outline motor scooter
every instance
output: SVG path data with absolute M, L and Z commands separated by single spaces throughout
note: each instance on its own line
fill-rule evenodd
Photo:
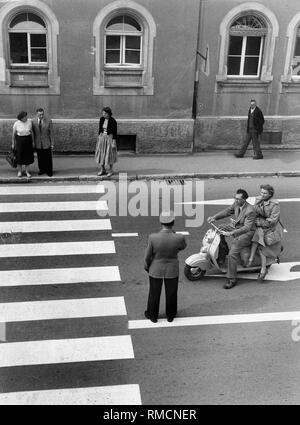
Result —
M 188 257 L 185 261 L 184 274 L 191 281 L 196 281 L 201 279 L 205 275 L 223 274 L 227 272 L 227 259 L 226 254 L 229 252 L 227 244 L 222 243 L 221 236 L 225 232 L 213 223 L 210 223 L 213 228 L 208 229 L 203 238 L 202 242 L 202 246 L 199 253 L 194 254 Z M 240 257 L 237 268 L 237 272 L 255 271 L 259 271 L 261 267 L 261 261 L 258 252 L 256 252 L 253 263 L 252 263 L 251 267 L 246 267 L 246 265 L 250 256 L 251 246 L 242 249 L 240 253 Z M 279 256 L 276 259 L 267 257 L 267 268 L 269 268 L 272 264 L 281 262 Z M 282 246 L 281 251 L 282 253 L 283 248 Z

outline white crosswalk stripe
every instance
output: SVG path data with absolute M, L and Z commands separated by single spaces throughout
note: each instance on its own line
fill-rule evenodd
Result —
M 30 212 L 36 212 L 77 211 L 108 211 L 107 201 L 79 201 L 75 202 L 71 201 L 67 201 L 65 202 L 24 202 L 0 203 L 0 213 Z
M 130 335 L 121 335 L 119 336 L 114 336 L 70 339 L 34 341 L 15 342 L 0 344 L 0 367 L 10 367 L 17 366 L 65 363 L 123 359 L 127 359 L 134 358 L 134 354 Z
M 82 283 L 121 281 L 118 266 L 103 266 L 101 267 L 93 267 L 71 268 L 47 269 L 13 270 L 5 271 L 0 271 L 0 287 L 9 286 L 35 285 L 60 284 Z
M 28 243 L 24 244 L 10 244 L 0 245 L 0 257 L 23 257 L 46 256 L 51 256 L 80 255 L 103 254 L 111 254 L 115 253 L 115 245 L 113 241 L 92 241 L 86 242 L 69 242 L 47 243 L 36 243 L 32 244 Z
M 139 385 L 132 384 L 134 385 L 118 385 L 101 387 L 79 388 L 52 390 L 35 391 L 17 392 L 4 394 L 0 394 L 0 405 L 141 405 L 141 399 Z
M 54 194 L 78 194 L 101 193 L 105 193 L 105 189 L 103 185 L 99 184 L 95 185 L 81 185 L 68 185 L 70 186 L 56 184 L 58 185 L 29 185 L 7 186 L 0 186 L 0 195 L 32 195 L 41 194 L 45 195 Z
M 63 300 L 47 301 L 43 301 L 3 303 L 0 304 L 0 322 L 2 321 L 6 323 L 10 322 L 58 319 L 64 319 L 90 317 L 117 316 L 122 316 L 127 314 L 124 299 L 124 297 L 106 297 L 104 298 L 95 298 Z
M 187 317 L 177 318 L 171 323 L 164 319 L 160 319 L 157 323 L 150 322 L 149 320 L 133 320 L 129 321 L 129 329 L 138 329 L 155 328 L 170 327 L 193 326 L 213 325 L 230 324 L 255 323 L 264 322 L 286 321 L 300 320 L 300 311 L 291 311 L 289 312 L 261 313 L 249 314 L 224 315 L 210 316 Z
M 0 346 L 0 368 L 22 367 L 38 365 L 60 365 L 80 362 L 83 369 L 88 362 L 96 362 L 134 359 L 134 352 L 130 335 L 116 335 L 89 337 L 81 337 L 77 334 L 75 338 L 52 339 L 8 342 L 5 338 Z M 42 301 L 32 301 L 0 303 L 0 324 L 6 327 L 10 323 L 17 322 L 21 323 L 41 321 L 45 324 L 60 319 L 78 320 L 86 318 L 107 318 L 112 317 L 116 320 L 127 315 L 124 296 L 110 297 L 98 298 L 53 299 Z M 47 389 L 43 381 L 43 390 L 31 390 L 0 393 L 0 404 L 36 405 L 49 404 L 73 405 L 80 404 L 121 405 L 142 403 L 138 384 L 96 386 L 80 388 L 61 388 Z M 0 270 L 0 287 L 35 286 L 36 289 L 46 285 L 82 284 L 120 282 L 119 266 L 111 266 Z M 66 232 L 63 242 L 25 243 L 10 243 L 0 244 L 0 258 L 10 259 L 40 257 L 83 255 L 85 256 L 97 254 L 100 262 L 102 254 L 115 254 L 115 241 L 103 240 L 74 242 L 69 240 Z M 18 221 L 0 222 L 0 233 L 30 233 L 30 238 L 36 233 L 112 230 L 110 219 L 95 219 L 50 220 Z M 76 213 L 81 211 L 108 212 L 107 201 L 63 201 L 54 202 L 0 202 L 0 213 L 28 213 L 35 212 L 41 216 L 46 212 L 56 212 L 63 211 Z M 0 195 L 29 195 L 89 194 L 105 193 L 104 186 L 98 185 L 39 185 L 28 185 L 24 186 L 1 186 Z
M 0 222 L 0 231 L 3 233 L 8 233 L 12 232 L 16 233 L 20 232 L 24 233 L 41 232 L 50 232 L 73 231 L 85 231 L 96 230 L 94 231 L 103 230 L 111 230 L 111 223 L 110 219 L 102 219 L 98 219 L 84 220 L 67 220 L 35 221 L 27 221 L 19 222 L 21 221 L 11 222 Z

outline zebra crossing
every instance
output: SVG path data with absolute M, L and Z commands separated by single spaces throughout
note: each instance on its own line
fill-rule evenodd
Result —
M 116 294 L 121 278 L 118 265 L 113 264 L 116 252 L 113 236 L 110 218 L 95 218 L 98 211 L 108 211 L 107 201 L 97 201 L 97 195 L 105 192 L 102 185 L 30 185 L 0 186 L 0 234 L 28 236 L 32 241 L 13 240 L 0 243 L 0 263 L 12 265 L 6 268 L 0 267 L 0 322 L 8 328 L 12 325 L 19 324 L 29 329 L 29 340 L 23 339 L 15 340 L 8 334 L 8 339 L 0 341 L 0 376 L 14 376 L 14 372 L 20 368 L 26 372 L 26 368 L 35 368 L 35 387 L 29 388 L 27 382 L 17 383 L 13 386 L 0 385 L 0 405 L 13 404 L 65 404 L 141 404 L 140 389 L 138 383 L 121 381 L 118 385 L 115 380 L 109 383 L 109 378 L 93 380 L 90 387 L 84 382 L 73 380 L 77 384 L 69 387 L 67 382 L 62 382 L 55 387 L 47 382 L 48 378 L 64 367 L 74 367 L 76 371 L 80 369 L 84 377 L 84 369 L 117 362 L 119 366 L 135 358 L 131 337 L 128 333 L 128 322 L 125 301 L 121 293 Z M 92 336 L 80 335 L 79 322 L 93 319 L 97 321 L 104 320 L 114 322 L 112 334 L 103 336 L 101 327 Z M 96 296 L 90 297 L 88 293 L 90 287 L 95 284 L 113 288 L 113 296 Z M 19 287 L 27 297 L 19 301 L 2 302 L 1 291 L 17 291 Z M 64 298 L 52 296 L 47 299 L 40 299 L 39 292 L 48 287 L 59 289 L 64 288 Z M 59 242 L 47 241 L 48 232 L 63 232 L 64 240 Z M 36 329 L 40 324 L 45 333 L 44 339 L 34 337 L 34 332 L 30 335 L 30 329 Z M 83 232 L 87 239 L 82 241 L 82 233 L 79 241 L 68 240 L 69 231 L 73 236 L 77 232 Z M 87 293 L 85 297 L 73 295 L 74 285 Z M 91 267 L 87 264 L 90 257 L 96 257 L 99 261 L 99 265 Z M 43 258 L 51 262 L 51 267 L 39 267 Z M 57 267 L 56 258 L 66 258 L 63 267 Z M 82 219 L 82 214 L 76 218 L 77 212 L 86 211 L 91 218 Z M 47 328 L 55 329 L 57 323 L 57 335 L 48 336 Z M 77 324 L 76 336 L 68 337 L 67 332 L 75 329 L 75 320 Z M 112 264 L 104 265 L 102 260 L 105 256 L 112 259 Z M 54 219 L 44 220 L 43 213 L 52 213 Z M 57 214 L 64 212 L 64 220 L 57 220 Z M 126 330 L 117 324 L 126 321 Z M 97 240 L 89 240 L 91 235 L 95 235 L 97 231 Z M 25 265 L 28 259 L 32 262 L 29 267 Z M 43 235 L 43 242 L 35 242 Z M 83 200 L 85 196 L 96 199 Z M 21 212 L 23 221 L 17 219 Z M 38 296 L 33 296 L 32 287 Z M 32 220 L 32 212 L 36 219 Z M 61 195 L 65 195 L 62 202 Z

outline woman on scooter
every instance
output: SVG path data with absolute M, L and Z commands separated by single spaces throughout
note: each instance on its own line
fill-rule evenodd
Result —
M 280 209 L 279 202 L 273 198 L 274 193 L 274 189 L 270 184 L 260 185 L 260 195 L 256 198 L 254 207 L 257 215 L 255 223 L 256 223 L 256 230 L 252 240 L 251 251 L 249 259 L 246 267 L 251 267 L 257 250 L 260 256 L 261 262 L 261 269 L 258 277 L 258 281 L 263 282 L 268 271 L 266 265 L 267 257 L 275 258 L 281 253 L 281 243 L 283 235 L 283 228 L 280 219 Z

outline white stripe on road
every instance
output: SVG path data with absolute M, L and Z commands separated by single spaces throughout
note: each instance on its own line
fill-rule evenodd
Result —
M 78 362 L 101 361 L 106 360 L 127 359 L 134 358 L 134 354 L 130 335 L 122 335 L 120 336 L 112 336 L 88 338 L 52 340 L 4 343 L 0 344 L 0 367 L 7 367 L 33 365 L 50 364 Z
M 138 235 L 138 233 L 112 233 L 112 237 L 137 237 Z M 176 234 L 189 235 L 190 233 L 186 231 L 177 231 Z
M 300 311 L 292 311 L 290 312 L 267 313 L 249 314 L 225 315 L 191 317 L 175 318 L 173 322 L 169 322 L 165 319 L 160 320 L 156 323 L 154 323 L 149 320 L 133 320 L 129 321 L 129 329 L 139 329 L 161 327 L 169 327 L 192 326 L 210 325 L 227 324 L 253 323 L 258 322 L 267 322 L 300 320 Z
M 104 266 L 102 267 L 93 267 L 49 269 L 21 270 L 0 271 L 0 287 L 13 286 L 33 285 L 62 284 L 80 283 L 103 282 L 121 281 L 118 266 Z
M 285 263 L 275 264 L 277 263 L 271 265 L 265 278 L 265 280 L 274 281 L 286 282 L 288 281 L 300 279 L 300 271 L 295 270 L 295 271 L 291 270 L 295 267 L 299 268 L 300 262 L 283 262 Z M 257 273 L 251 273 L 248 272 L 244 273 L 238 273 L 238 278 L 248 279 L 253 280 L 257 280 Z M 224 277 L 224 275 L 218 274 L 209 274 L 206 276 L 220 277 Z
M 4 393 L 0 394 L 0 405 L 142 405 L 139 385 L 135 384 L 130 385 L 119 385 L 99 387 L 76 388 L 21 392 Z
M 48 232 L 71 231 L 108 230 L 111 230 L 111 221 L 108 219 L 102 219 L 98 219 L 86 220 L 60 220 L 42 221 L 4 222 L 0 222 L 0 229 L 1 233 L 20 232 L 24 233 L 39 232 Z
M 45 256 L 55 256 L 78 255 L 108 254 L 115 254 L 115 245 L 113 241 L 81 241 L 79 242 L 64 242 L 24 244 L 0 244 L 0 257 L 22 257 Z
M 208 200 L 183 202 L 179 202 L 176 204 L 181 204 L 200 205 L 232 205 L 234 201 L 234 199 L 232 198 L 228 198 L 226 199 Z M 300 198 L 284 198 L 280 199 L 276 199 L 281 203 L 286 202 L 300 202 Z M 255 201 L 255 197 L 249 197 L 246 201 L 253 205 L 254 205 Z
M 35 185 L 29 184 L 31 185 L 11 186 L 0 186 L 0 195 L 32 195 L 41 194 L 45 195 L 52 194 L 62 194 L 101 193 L 105 193 L 105 189 L 102 184 L 94 185 Z
M 127 314 L 124 299 L 124 297 L 106 297 L 104 298 L 94 298 L 63 300 L 45 301 L 23 302 L 4 303 L 0 304 L 0 322 L 10 322 L 44 320 L 63 319 L 92 317 L 115 316 L 122 316 Z
M 87 211 L 91 210 L 96 211 L 100 210 L 103 211 L 108 211 L 108 206 L 106 201 L 81 201 L 73 202 L 69 201 L 67 202 L 34 202 L 4 203 L 0 203 L 0 213 L 6 213 L 13 212 L 11 213 L 22 212 L 39 212 L 62 211 Z
M 112 237 L 137 237 L 138 235 L 138 233 L 112 233 Z

